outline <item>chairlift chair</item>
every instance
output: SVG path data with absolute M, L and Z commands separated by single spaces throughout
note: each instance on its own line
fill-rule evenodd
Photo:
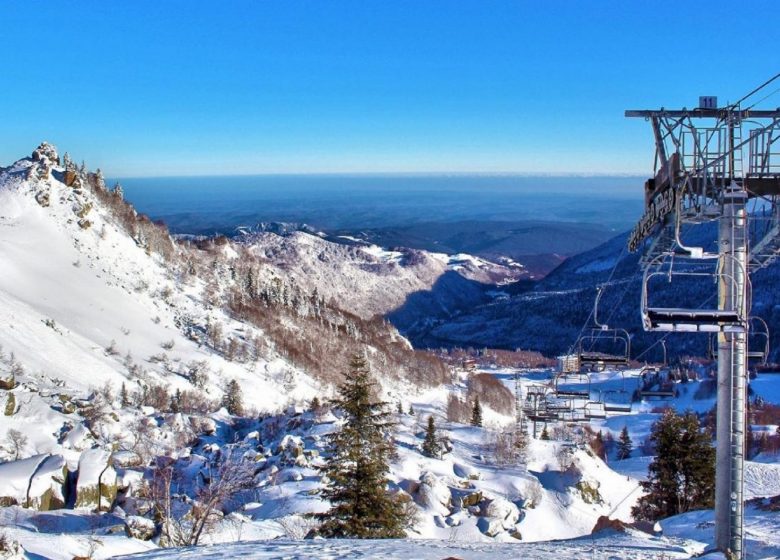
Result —
M 590 378 L 586 373 L 579 372 L 577 373 L 561 373 L 555 376 L 553 390 L 554 396 L 572 399 L 590 399 Z M 567 380 L 573 378 L 577 379 L 577 385 L 583 384 L 587 384 L 587 389 L 567 388 Z
M 752 360 L 755 365 L 765 366 L 769 357 L 770 343 L 769 329 L 767 323 L 761 318 L 757 316 L 751 316 L 749 320 L 747 360 Z
M 745 309 L 741 307 L 731 310 L 704 308 L 663 307 L 652 305 L 649 298 L 650 286 L 654 278 L 665 278 L 669 284 L 680 279 L 708 278 L 716 281 L 724 277 L 733 284 L 735 278 L 722 270 L 722 265 L 712 260 L 716 270 L 710 272 L 701 270 L 701 265 L 706 262 L 703 258 L 693 257 L 689 254 L 666 253 L 656 258 L 645 270 L 643 277 L 641 308 L 643 324 L 646 331 L 680 332 L 721 332 L 742 333 L 746 332 L 746 318 Z M 681 262 L 684 268 L 675 268 L 675 261 Z
M 599 303 L 605 286 L 600 284 L 597 288 L 597 294 L 594 301 L 593 316 L 594 325 L 584 335 L 580 336 L 577 342 L 577 352 L 580 366 L 584 366 L 594 370 L 599 367 L 601 371 L 608 366 L 627 366 L 630 361 L 630 335 L 625 329 L 611 328 L 606 324 L 599 321 L 598 314 Z M 606 341 L 608 347 L 603 346 Z

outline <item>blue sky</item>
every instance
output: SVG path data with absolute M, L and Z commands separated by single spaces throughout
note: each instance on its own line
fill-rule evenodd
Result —
M 111 176 L 342 172 L 537 172 L 648 173 L 652 165 L 652 139 L 647 123 L 623 119 L 624 108 L 694 106 L 702 93 L 733 100 L 780 70 L 780 47 L 770 26 L 780 18 L 780 2 L 551 1 L 281 1 L 49 2 L 5 2 L 0 27 L 0 131 L 0 166 L 19 158 L 44 138 Z M 780 93 L 766 103 L 780 106 Z

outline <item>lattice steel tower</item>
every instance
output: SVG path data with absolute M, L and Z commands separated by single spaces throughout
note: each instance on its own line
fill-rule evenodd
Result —
M 645 213 L 628 239 L 630 251 L 643 250 L 641 262 L 644 270 L 641 306 L 645 331 L 714 333 L 717 339 L 716 547 L 738 559 L 743 559 L 743 473 L 746 425 L 747 362 L 755 353 L 747 349 L 752 326 L 750 273 L 775 261 L 780 251 L 780 110 L 741 108 L 748 98 L 779 77 L 780 73 L 735 104 L 719 108 L 715 97 L 700 97 L 699 108 L 688 110 L 628 110 L 625 117 L 642 117 L 651 123 L 655 141 L 655 175 L 645 183 Z

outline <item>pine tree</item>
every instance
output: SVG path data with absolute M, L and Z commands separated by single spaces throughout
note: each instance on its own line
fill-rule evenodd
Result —
M 126 407 L 130 405 L 130 401 L 128 393 L 126 387 L 125 383 L 123 382 L 120 389 L 120 403 L 122 407 Z
M 182 395 L 181 390 L 177 388 L 175 393 L 171 396 L 170 403 L 170 409 L 172 413 L 177 413 L 181 411 L 181 403 Z
M 413 416 L 415 415 L 415 412 L 412 405 L 410 403 L 408 411 L 408 415 Z
M 441 445 L 437 437 L 433 415 L 429 416 L 426 430 L 426 434 L 422 446 L 422 452 L 426 457 L 438 458 L 441 453 Z
M 482 427 L 482 410 L 481 405 L 479 401 L 479 396 L 475 397 L 475 398 L 472 410 L 472 414 L 470 422 L 472 426 Z
M 627 426 L 622 429 L 618 442 L 617 449 L 617 459 L 622 460 L 626 459 L 630 457 L 633 449 L 633 444 L 629 434 Z
M 403 409 L 401 401 L 398 401 L 397 406 L 397 413 L 399 414 L 403 414 Z
M 540 435 L 540 439 L 542 440 L 549 441 L 550 439 L 549 433 L 547 429 L 547 426 L 545 425 Z
M 240 384 L 234 379 L 228 383 L 223 400 L 222 404 L 231 415 L 239 416 L 243 416 L 244 412 Z
M 333 538 L 399 538 L 404 536 L 407 517 L 403 503 L 387 489 L 388 460 L 395 449 L 388 436 L 391 429 L 386 404 L 377 400 L 367 363 L 363 357 L 355 354 L 350 363 L 350 371 L 344 384 L 339 387 L 337 397 L 332 402 L 332 406 L 342 411 L 345 422 L 342 428 L 328 436 L 328 450 L 326 462 L 320 469 L 326 483 L 319 494 L 331 504 L 329 511 L 313 516 L 323 522 L 319 529 L 321 536 Z
M 648 470 L 648 479 L 641 484 L 646 493 L 631 511 L 636 519 L 656 520 L 696 509 L 711 508 L 714 502 L 715 473 L 714 469 L 715 451 L 711 444 L 710 435 L 705 431 L 701 431 L 698 418 L 694 413 L 689 412 L 681 416 L 670 408 L 654 425 L 650 438 L 656 446 L 656 456 Z
M 310 408 L 315 414 L 319 414 L 322 405 L 318 397 L 316 395 L 312 400 L 310 404 Z

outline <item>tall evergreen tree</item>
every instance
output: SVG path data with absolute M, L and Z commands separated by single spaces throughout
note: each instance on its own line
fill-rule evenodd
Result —
M 626 459 L 630 457 L 633 449 L 633 444 L 629 434 L 627 426 L 624 426 L 619 437 L 617 448 L 617 459 L 620 460 Z
M 130 405 L 130 401 L 128 393 L 126 387 L 125 383 L 123 381 L 120 388 L 120 403 L 122 407 L 126 407 Z
M 243 416 L 244 412 L 240 386 L 236 379 L 231 379 L 226 388 L 222 404 L 230 414 L 237 416 Z
M 482 410 L 481 405 L 479 401 L 479 397 L 476 395 L 474 402 L 472 410 L 472 414 L 470 423 L 474 426 L 482 426 Z
M 441 445 L 436 434 L 436 429 L 433 416 L 429 416 L 426 430 L 426 434 L 422 446 L 422 451 L 425 456 L 435 458 L 439 458 L 441 451 Z
M 632 513 L 637 519 L 656 520 L 696 509 L 711 508 L 714 503 L 715 469 L 715 451 L 711 444 L 710 434 L 700 429 L 698 417 L 691 411 L 682 416 L 670 409 L 654 424 L 650 439 L 655 443 L 656 457 L 648 468 L 648 480 L 641 483 L 646 494 L 640 498 Z
M 397 496 L 390 493 L 387 488 L 388 461 L 395 450 L 389 435 L 392 427 L 385 404 L 377 399 L 367 363 L 363 357 L 355 354 L 350 363 L 350 370 L 344 384 L 339 387 L 337 396 L 332 402 L 333 407 L 342 411 L 345 422 L 342 428 L 328 436 L 328 449 L 326 462 L 320 469 L 326 484 L 319 494 L 332 504 L 327 512 L 315 515 L 322 523 L 318 532 L 323 536 L 333 538 L 399 538 L 404 536 L 407 519 L 404 505 Z
M 548 432 L 546 424 L 545 425 L 540 435 L 540 439 L 542 440 L 549 441 L 550 439 L 549 432 Z

